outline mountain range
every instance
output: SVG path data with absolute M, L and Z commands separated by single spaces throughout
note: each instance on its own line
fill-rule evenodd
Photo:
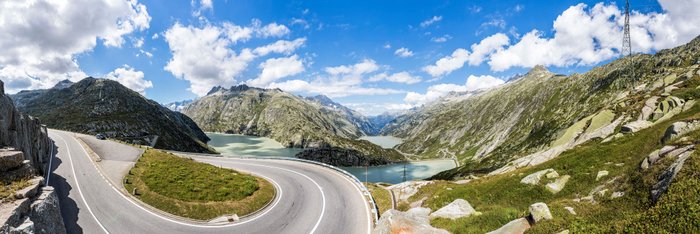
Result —
M 681 87 L 682 82 L 696 76 L 700 53 L 700 39 L 695 39 L 686 45 L 661 51 L 653 55 L 641 54 L 623 58 L 581 74 L 561 75 L 550 72 L 544 66 L 537 66 L 526 74 L 515 78 L 500 87 L 476 94 L 452 95 L 399 117 L 383 129 L 380 133 L 404 138 L 404 142 L 394 147 L 412 159 L 449 158 L 456 159 L 461 166 L 443 173 L 438 178 L 450 178 L 478 172 L 504 172 L 526 165 L 535 165 L 553 157 L 586 141 L 597 139 L 601 140 L 622 129 L 629 132 L 653 125 L 655 121 L 671 111 L 694 99 L 693 94 L 698 90 L 691 90 L 676 94 L 671 91 Z
M 244 85 L 240 85 L 227 88 L 215 87 L 205 96 L 193 101 L 182 109 L 182 113 L 192 118 L 200 127 L 206 131 L 269 137 L 279 142 L 286 147 L 303 148 L 311 148 L 306 153 L 299 155 L 307 159 L 312 159 L 343 166 L 376 165 L 403 160 L 404 156 L 392 149 L 384 149 L 365 140 L 358 140 L 358 138 L 378 131 L 366 117 L 323 96 L 308 97 L 304 98 L 276 89 L 264 89 L 251 87 Z

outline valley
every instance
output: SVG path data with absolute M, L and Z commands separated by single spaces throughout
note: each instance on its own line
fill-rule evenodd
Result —
M 419 180 L 428 178 L 438 173 L 455 167 L 454 161 L 450 160 L 427 160 L 425 161 L 414 161 L 387 165 L 364 167 L 340 167 L 363 181 L 366 179 L 370 182 L 375 183 L 383 182 L 386 183 L 397 183 L 404 182 L 404 165 L 405 163 L 406 175 L 405 180 Z M 296 154 L 302 151 L 302 149 L 292 148 L 286 148 L 277 142 L 269 138 L 231 134 L 207 133 L 207 137 L 211 138 L 209 145 L 224 157 L 230 156 L 237 157 L 285 157 L 294 158 Z M 387 147 L 397 144 L 400 139 L 392 137 L 364 137 L 360 139 L 368 139 L 376 140 L 375 144 Z

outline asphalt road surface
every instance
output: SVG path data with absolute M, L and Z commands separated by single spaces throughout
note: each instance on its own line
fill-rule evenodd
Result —
M 229 158 L 193 156 L 198 161 L 252 173 L 270 180 L 277 188 L 277 198 L 266 208 L 256 214 L 233 223 L 219 224 L 198 223 L 171 216 L 145 207 L 123 194 L 119 184 L 110 183 L 103 171 L 78 141 L 73 133 L 49 130 L 49 135 L 54 141 L 57 148 L 57 154 L 53 161 L 53 173 L 50 177 L 50 185 L 55 187 L 59 195 L 64 223 L 69 233 L 262 233 L 368 233 L 372 229 L 370 208 L 359 188 L 348 178 L 341 174 L 328 168 L 296 161 L 260 159 L 237 159 Z

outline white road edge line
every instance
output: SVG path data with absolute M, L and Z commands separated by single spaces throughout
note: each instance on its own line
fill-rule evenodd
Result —
M 63 143 L 66 148 L 69 159 L 69 160 L 73 174 L 74 181 L 76 184 L 76 186 L 80 195 L 81 199 L 85 205 L 88 211 L 98 224 L 104 232 L 109 234 L 110 233 L 102 224 L 97 218 L 93 212 L 85 199 L 85 198 L 81 190 L 80 185 L 77 179 L 77 174 L 75 170 L 71 155 L 69 146 L 65 140 L 60 134 L 56 134 L 63 142 Z
M 316 181 L 312 179 L 308 176 L 302 173 L 289 169 L 271 166 L 265 165 L 261 165 L 245 163 L 237 163 L 239 164 L 256 166 L 265 167 L 284 170 L 287 171 L 300 175 L 311 181 L 311 182 L 315 184 L 321 193 L 322 199 L 322 210 L 319 218 L 310 233 L 313 234 L 316 230 L 320 224 L 322 220 L 325 213 L 326 205 L 326 198 L 322 188 Z M 217 161 L 214 159 L 215 160 L 209 159 L 202 159 L 205 161 L 209 160 L 210 161 Z M 221 162 L 231 163 L 232 162 L 220 161 Z
M 203 228 L 220 228 L 236 226 L 250 222 L 258 218 L 263 216 L 273 209 L 277 205 L 281 199 L 283 193 L 280 186 L 273 180 L 267 177 L 259 175 L 260 176 L 273 182 L 280 192 L 280 195 L 273 205 L 267 210 L 251 219 L 238 223 L 223 225 L 212 226 L 210 225 L 199 225 L 186 223 L 175 220 L 162 216 L 151 211 L 141 206 L 127 197 L 123 194 L 110 183 L 108 182 L 111 188 L 129 202 L 150 214 L 160 218 L 167 221 L 178 224 L 187 226 Z M 314 233 L 318 226 L 319 226 L 325 212 L 326 202 L 325 194 L 319 184 L 308 176 L 298 172 L 288 169 L 278 167 L 263 165 L 252 164 L 242 163 L 248 165 L 272 168 L 279 169 L 291 172 L 302 176 L 308 179 L 314 183 L 318 187 L 320 192 L 321 192 L 323 203 L 321 215 L 319 219 L 314 227 L 310 233 Z M 83 146 L 80 143 L 79 145 L 86 155 L 89 155 Z M 102 172 L 93 164 L 100 174 Z M 73 137 L 74 142 L 78 141 Z
M 362 198 L 363 202 L 365 205 L 366 210 L 368 217 L 368 223 L 367 221 L 368 226 L 368 230 L 367 234 L 372 233 L 372 215 L 371 210 L 373 210 L 369 205 L 369 200 L 368 202 L 365 198 L 366 195 L 363 192 L 358 186 L 358 185 L 345 175 L 344 174 L 336 173 L 337 174 L 338 174 L 343 178 L 352 184 L 353 186 L 359 193 Z M 327 170 L 333 171 L 335 173 L 336 171 L 325 167 L 321 167 Z M 366 190 L 369 192 L 369 189 Z

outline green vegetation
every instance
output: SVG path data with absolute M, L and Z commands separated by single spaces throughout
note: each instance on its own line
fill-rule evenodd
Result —
M 365 183 L 365 185 L 368 189 L 373 197 L 375 202 L 378 207 L 381 216 L 384 212 L 392 208 L 392 200 L 390 192 L 382 187 L 376 184 L 372 183 Z
M 464 185 L 455 184 L 445 181 L 437 181 L 420 189 L 418 193 L 410 198 L 409 202 L 427 198 L 423 206 L 436 210 L 459 198 L 467 200 L 483 215 L 466 217 L 454 220 L 444 219 L 433 219 L 431 225 L 457 233 L 482 233 L 494 230 L 514 219 L 526 216 L 529 205 L 538 202 L 547 203 L 555 219 L 539 223 L 527 232 L 532 233 L 553 233 L 568 229 L 574 233 L 655 233 L 660 232 L 681 233 L 698 232 L 700 221 L 700 153 L 696 153 L 687 160 L 685 165 L 664 197 L 657 204 L 653 205 L 649 196 L 650 187 L 656 182 L 658 177 L 675 159 L 671 158 L 664 158 L 647 171 L 639 171 L 639 164 L 649 153 L 664 146 L 659 141 L 668 126 L 677 121 L 692 119 L 700 119 L 700 106 L 696 105 L 693 108 L 655 126 L 606 143 L 595 140 L 565 152 L 557 158 L 537 166 L 522 169 L 506 174 L 480 179 Z M 544 187 L 523 184 L 519 181 L 528 174 L 552 167 L 561 175 L 571 175 L 571 179 L 563 190 L 556 194 L 549 193 Z M 587 196 L 597 187 L 602 185 L 608 190 L 605 196 L 595 195 L 597 205 L 585 201 L 577 202 L 573 199 Z M 700 130 L 687 135 L 691 140 L 682 143 L 700 144 Z M 607 170 L 611 174 L 596 182 L 596 173 L 601 170 Z M 626 193 L 623 197 L 615 199 L 610 198 L 610 193 L 618 191 Z M 567 206 L 573 207 L 578 215 L 572 215 L 563 208 Z
M 235 214 L 242 216 L 261 209 L 275 197 L 275 189 L 269 182 L 251 175 L 243 174 L 234 170 L 221 168 L 209 164 L 197 162 L 192 159 L 180 157 L 159 150 L 147 149 L 134 167 L 125 178 L 124 185 L 128 192 L 136 192 L 135 196 L 144 202 L 158 209 L 183 217 L 201 220 L 208 220 L 226 214 Z
M 0 187 L 0 203 L 3 202 L 10 201 L 14 200 L 14 196 L 15 192 L 24 188 L 31 185 L 29 179 L 21 179 L 19 180 L 12 181 L 8 183 L 3 183 Z

